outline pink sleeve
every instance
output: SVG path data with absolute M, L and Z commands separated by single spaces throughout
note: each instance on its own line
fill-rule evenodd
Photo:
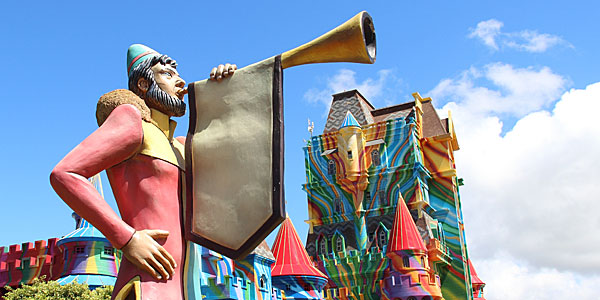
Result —
M 50 182 L 56 192 L 67 205 L 101 231 L 111 243 L 115 247 L 120 249 L 129 241 L 135 230 L 121 219 L 101 196 L 95 187 L 86 179 L 129 158 L 137 152 L 143 140 L 142 120 L 140 112 L 133 105 L 121 105 L 114 109 L 103 125 L 78 145 L 59 162 L 50 175 Z

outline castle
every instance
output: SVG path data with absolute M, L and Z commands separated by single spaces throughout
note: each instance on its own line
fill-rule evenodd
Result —
M 482 299 L 483 284 L 470 269 L 461 210 L 460 187 L 463 181 L 457 177 L 454 161 L 454 153 L 459 147 L 450 112 L 447 119 L 440 119 L 429 98 L 423 98 L 417 93 L 413 94 L 414 101 L 376 110 L 356 89 L 334 95 L 323 134 L 312 138 L 304 149 L 307 182 L 303 187 L 307 194 L 310 231 L 307 238 L 306 249 L 320 270 L 329 277 L 325 295 L 327 299 L 400 299 L 404 300 L 449 299 Z
M 235 261 L 202 247 L 195 267 L 200 275 L 195 279 L 202 299 L 270 300 L 301 299 L 355 300 L 378 299 L 403 300 L 483 299 L 483 282 L 477 276 L 468 256 L 461 211 L 459 188 L 463 182 L 457 178 L 453 152 L 459 149 L 451 117 L 440 119 L 429 99 L 413 93 L 414 101 L 376 110 L 356 89 L 334 95 L 323 135 L 313 136 L 304 149 L 307 181 L 303 188 L 307 194 L 310 230 L 304 247 L 290 219 L 286 219 L 280 228 L 271 250 L 265 241 L 243 260 Z M 114 284 L 121 255 L 98 230 L 75 214 L 76 230 L 60 238 L 0 248 L 0 287 L 27 284 L 45 274 L 47 280 L 58 280 L 62 285 L 74 281 L 90 284 L 90 288 Z

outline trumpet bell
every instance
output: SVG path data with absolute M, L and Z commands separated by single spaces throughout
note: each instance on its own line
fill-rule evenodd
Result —
M 376 56 L 376 36 L 372 18 L 366 11 L 362 11 L 355 16 L 339 26 L 310 42 L 288 51 L 281 54 L 281 63 L 283 69 L 299 65 L 315 63 L 340 62 L 344 62 L 365 63 L 370 64 L 374 63 Z

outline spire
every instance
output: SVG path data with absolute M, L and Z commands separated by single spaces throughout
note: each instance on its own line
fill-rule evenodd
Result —
M 387 253 L 391 252 L 405 250 L 419 250 L 426 252 L 427 250 L 424 245 L 423 241 L 401 194 L 400 194 L 397 205 L 393 228 L 391 234 L 390 240 L 388 244 Z
M 471 280 L 473 285 L 483 285 L 485 284 L 478 276 L 476 272 L 470 259 L 468 259 L 468 263 L 470 270 L 471 276 Z
M 278 276 L 295 275 L 318 276 L 316 277 L 328 278 L 315 267 L 314 267 L 290 219 L 288 215 L 282 224 L 276 237 L 272 248 L 276 261 L 270 270 L 273 277 Z
M 345 118 L 340 127 L 340 129 L 343 128 L 352 126 L 357 127 L 361 127 L 360 125 L 353 115 L 350 111 L 347 111 Z

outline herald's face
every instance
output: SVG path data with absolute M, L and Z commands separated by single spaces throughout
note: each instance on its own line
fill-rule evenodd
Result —
M 187 90 L 185 87 L 185 82 L 179 75 L 175 68 L 174 68 L 169 65 L 163 65 L 160 63 L 158 63 L 151 68 L 154 74 L 156 84 L 165 92 L 171 96 L 179 99 L 183 102 L 184 95 L 187 94 Z

